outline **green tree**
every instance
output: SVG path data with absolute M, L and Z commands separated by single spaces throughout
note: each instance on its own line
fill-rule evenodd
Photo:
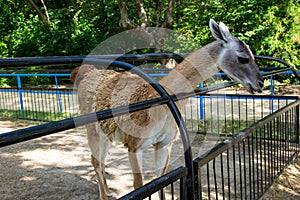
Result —
M 257 0 L 232 1 L 232 0 L 205 1 L 201 2 L 180 0 L 175 10 L 176 16 L 174 28 L 194 39 L 202 45 L 206 44 L 214 39 L 209 32 L 207 25 L 209 18 L 213 18 L 217 21 L 221 21 L 229 26 L 233 34 L 249 44 L 256 54 L 274 56 L 285 60 L 300 68 L 300 60 L 299 56 L 300 42 L 300 7 L 299 0 L 273 0 L 269 1 Z
M 162 1 L 147 0 L 141 1 L 135 0 L 121 1 L 95 0 L 91 1 L 63 0 L 52 0 L 48 1 L 32 0 L 38 8 L 39 12 L 28 1 L 16 0 L 0 0 L 0 57 L 35 56 L 86 55 L 98 44 L 107 38 L 120 32 L 128 25 L 133 27 L 146 25 L 172 28 L 193 39 L 202 46 L 213 40 L 208 28 L 208 22 L 210 18 L 226 23 L 234 34 L 250 45 L 256 54 L 275 56 L 283 59 L 300 68 L 299 50 L 300 46 L 300 9 L 299 0 L 273 0 L 269 1 L 259 0 L 245 0 L 241 1 L 225 0 L 210 0 L 206 1 L 184 0 L 174 1 L 173 9 L 170 9 L 170 1 L 166 0 Z M 47 23 L 41 20 L 40 13 L 44 16 Z

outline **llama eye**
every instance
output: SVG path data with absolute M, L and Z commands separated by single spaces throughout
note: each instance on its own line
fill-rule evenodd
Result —
M 242 57 L 238 57 L 238 61 L 242 64 L 247 64 L 251 61 L 250 60 L 249 58 Z

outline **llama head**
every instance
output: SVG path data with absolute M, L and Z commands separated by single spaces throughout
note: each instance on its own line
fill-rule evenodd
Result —
M 250 93 L 255 93 L 253 91 L 262 92 L 263 83 L 263 79 L 259 71 L 259 69 L 256 63 L 253 55 L 247 44 L 235 37 L 231 35 L 230 31 L 224 23 L 220 22 L 219 26 L 212 18 L 209 23 L 210 28 L 211 32 L 216 39 L 220 42 L 220 47 L 221 49 L 218 58 L 217 64 L 219 68 L 223 71 L 229 76 L 244 86 Z

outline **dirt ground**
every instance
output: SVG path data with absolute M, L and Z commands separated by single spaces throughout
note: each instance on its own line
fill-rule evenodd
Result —
M 0 189 L 1 199 L 72 199 L 76 200 L 83 199 L 97 199 L 98 195 L 98 189 L 95 181 L 93 169 L 90 163 L 90 154 L 87 145 L 86 139 L 81 131 L 66 131 L 68 132 L 59 133 L 49 136 L 5 147 L 0 149 L 0 160 L 1 172 L 0 170 L 1 184 Z M 26 126 L 17 123 L 6 121 L 0 121 L 0 131 L 5 132 Z
M 0 149 L 0 181 L 1 179 L 0 193 L 1 199 L 11 200 L 16 199 L 68 199 L 72 200 L 89 199 L 98 199 L 98 188 L 95 173 L 90 161 L 90 151 L 87 144 L 86 135 L 83 128 L 62 132 L 25 142 L 20 143 L 5 147 Z M 108 184 L 112 191 L 114 197 L 118 198 L 133 190 L 132 184 L 133 182 L 126 149 L 113 145 L 110 150 L 106 164 Z M 154 159 L 153 148 L 143 154 L 144 162 L 143 170 L 146 175 L 146 183 L 155 177 L 153 162 Z M 174 144 L 174 149 L 171 158 L 169 170 L 184 165 L 184 161 L 182 147 L 180 140 Z M 14 130 L 27 127 L 28 125 L 7 121 L 0 121 L 0 134 Z M 213 147 L 213 144 L 208 145 Z
M 67 199 L 73 200 L 98 199 L 98 188 L 94 171 L 90 161 L 90 152 L 87 144 L 87 140 L 83 129 L 71 130 L 29 141 L 1 148 L 0 151 L 0 178 L 1 182 L 0 187 L 0 198 L 5 200 L 22 199 L 26 200 L 47 199 Z M 111 148 L 107 161 L 108 184 L 114 194 L 115 197 L 120 197 L 132 190 L 132 177 L 125 149 L 116 145 Z M 266 194 L 260 199 L 300 199 L 300 158 L 298 157 L 284 172 Z M 184 163 L 181 144 L 178 141 L 174 146 L 170 164 L 170 170 Z M 0 134 L 29 126 L 28 124 L 6 121 L 0 121 Z M 154 173 L 153 162 L 149 161 L 153 155 L 151 151 L 145 153 L 144 166 L 144 170 L 146 173 L 146 181 L 152 178 Z M 193 151 L 195 157 L 214 145 L 213 139 L 212 142 L 204 144 L 195 142 L 199 147 L 197 152 Z M 298 87 L 291 92 L 294 94 L 300 92 Z
M 90 153 L 85 135 L 83 129 L 75 129 L 63 132 L 6 147 L 0 149 L 0 165 L 1 169 L 0 174 L 1 185 L 0 189 L 1 199 L 11 200 L 16 199 L 68 199 L 72 200 L 89 199 L 98 199 L 98 189 L 95 174 L 92 166 L 90 163 Z M 132 176 L 128 162 L 126 151 L 118 146 L 113 146 L 108 157 L 106 170 L 108 174 L 108 184 L 117 199 L 132 190 Z M 272 199 L 300 199 L 300 157 L 289 166 L 270 189 L 262 198 L 263 200 Z M 173 152 L 171 157 L 170 170 L 183 164 L 182 148 L 180 142 L 174 144 Z M 7 121 L 0 121 L 0 133 L 2 133 L 28 126 L 28 125 Z M 144 168 L 148 180 L 154 177 L 154 169 L 151 163 L 152 152 L 146 152 Z M 208 148 L 213 146 L 213 143 L 200 144 L 195 138 L 193 145 L 198 145 L 199 152 L 192 152 L 198 156 Z
M 271 187 L 263 196 L 261 199 L 262 200 L 278 199 L 279 200 L 293 200 L 300 199 L 300 159 L 298 154 L 298 158 L 291 163 L 284 171 L 275 182 Z

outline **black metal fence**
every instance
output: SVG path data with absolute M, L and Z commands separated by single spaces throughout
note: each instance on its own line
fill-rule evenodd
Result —
M 243 130 L 233 137 L 221 143 L 205 154 L 194 160 L 194 168 L 196 173 L 197 187 L 196 185 L 198 199 L 257 199 L 262 196 L 284 169 L 287 165 L 299 152 L 299 108 L 300 102 L 296 101 L 289 104 L 278 110 L 274 113 L 260 120 Z
M 255 100 L 253 96 L 241 96 L 235 97 L 228 95 L 215 95 L 195 97 L 190 99 L 190 106 L 184 116 L 187 126 L 191 133 L 226 135 L 225 141 L 221 142 L 210 151 L 192 161 L 191 149 L 187 132 L 181 117 L 174 106 L 173 98 L 170 97 L 151 79 L 152 86 L 159 91 L 161 97 L 156 99 L 131 105 L 95 113 L 91 115 L 79 116 L 11 132 L 0 135 L 0 147 L 66 130 L 89 123 L 120 115 L 125 113 L 132 112 L 164 104 L 169 106 L 179 127 L 184 147 L 185 166 L 177 168 L 121 198 L 122 199 L 137 199 L 150 198 L 155 192 L 166 190 L 171 191 L 171 199 L 229 199 L 233 198 L 242 199 L 256 199 L 261 196 L 288 163 L 299 151 L 299 101 L 290 99 L 276 99 L 269 97 L 261 97 L 261 100 Z M 54 60 L 52 59 L 24 61 L 20 59 L 1 62 L 9 66 L 9 63 L 29 65 L 33 63 L 42 65 L 47 64 L 51 61 L 56 64 L 61 63 L 70 63 L 70 58 Z M 137 69 L 135 71 L 147 80 L 151 80 L 147 75 Z M 108 62 L 95 59 L 91 59 L 89 63 Z M 198 93 L 202 95 L 212 89 L 206 88 Z M 261 102 L 263 109 L 258 110 L 257 102 Z M 113 65 L 123 65 L 122 63 L 109 61 Z M 190 95 L 184 94 L 176 96 L 184 98 Z M 126 69 L 132 69 L 132 66 L 125 64 Z M 83 62 L 77 57 L 74 62 Z M 229 140 L 227 136 L 232 136 Z M 228 107 L 228 101 L 231 102 Z
M 186 125 L 190 133 L 207 134 L 211 133 L 229 137 L 259 120 L 273 113 L 282 107 L 293 101 L 297 100 L 298 97 L 294 96 L 283 96 L 261 95 L 243 95 L 221 94 L 212 94 L 208 95 L 202 95 L 191 97 L 186 107 L 184 115 Z

